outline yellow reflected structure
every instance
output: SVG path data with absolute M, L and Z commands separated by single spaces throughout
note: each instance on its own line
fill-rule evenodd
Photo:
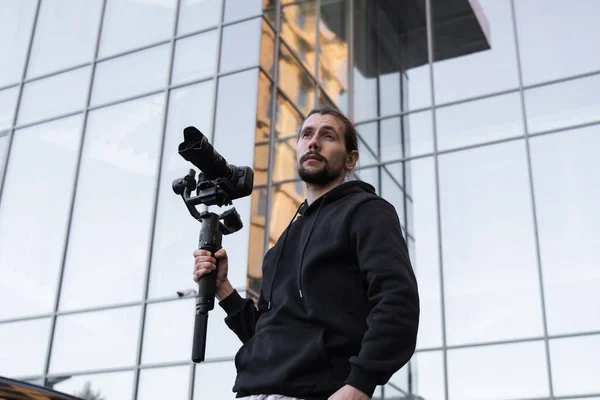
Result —
M 346 24 L 348 3 L 344 0 L 323 0 L 318 11 L 315 1 L 299 1 L 281 0 L 279 58 L 274 60 L 275 48 L 274 13 L 266 11 L 263 22 L 260 58 L 261 70 L 259 80 L 254 163 L 255 173 L 255 189 L 252 195 L 250 237 L 248 263 L 248 289 L 253 296 L 258 294 L 262 272 L 262 262 L 265 251 L 274 245 L 305 198 L 305 185 L 298 178 L 296 166 L 296 139 L 304 117 L 316 104 L 343 108 L 344 95 L 348 90 L 348 45 L 345 39 L 338 37 L 326 23 Z M 277 65 L 277 92 L 276 107 L 273 111 L 272 91 L 275 61 Z M 268 165 L 271 146 L 273 150 L 272 164 Z M 273 137 L 270 136 L 271 124 L 275 124 Z M 271 192 L 267 192 L 270 178 Z

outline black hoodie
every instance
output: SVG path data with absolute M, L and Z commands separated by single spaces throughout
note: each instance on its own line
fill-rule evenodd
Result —
M 323 195 L 309 206 L 304 202 L 278 241 L 264 256 L 262 285 L 257 309 L 251 299 L 243 299 L 236 291 L 219 303 L 227 314 L 225 321 L 243 343 L 235 358 L 237 377 L 233 390 L 240 397 L 255 394 L 278 394 L 308 399 L 326 399 L 346 383 L 371 396 L 376 386 L 385 384 L 397 370 L 406 364 L 414 353 L 419 319 L 419 301 L 417 285 L 394 206 L 375 194 L 373 187 L 361 181 L 350 181 L 342 184 Z

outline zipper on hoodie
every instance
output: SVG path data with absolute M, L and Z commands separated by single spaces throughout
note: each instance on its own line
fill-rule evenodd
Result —
M 319 205 L 314 219 L 311 225 L 308 236 L 303 246 L 300 259 L 300 264 L 298 270 L 298 280 L 297 282 L 299 290 L 299 294 L 300 298 L 303 298 L 302 287 L 302 276 L 303 264 L 304 254 L 316 223 L 322 206 L 328 197 L 324 196 Z

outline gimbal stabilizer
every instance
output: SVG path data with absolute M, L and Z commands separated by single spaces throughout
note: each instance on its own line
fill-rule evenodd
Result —
M 209 211 L 198 212 L 195 206 L 199 204 L 222 206 L 232 204 L 232 200 L 250 195 L 253 189 L 254 172 L 250 167 L 239 167 L 227 163 L 225 159 L 212 147 L 204 135 L 196 127 L 191 126 L 184 129 L 184 141 L 179 145 L 178 152 L 185 159 L 201 170 L 196 182 L 194 169 L 190 169 L 188 175 L 174 181 L 172 185 L 175 193 L 181 196 L 192 217 L 202 223 L 199 240 L 199 248 L 210 251 L 212 255 L 221 248 L 222 240 L 222 235 L 228 235 L 241 229 L 243 224 L 238 213 L 233 207 L 219 215 Z M 214 308 L 217 272 L 215 271 L 200 277 L 196 306 L 192 356 L 193 362 L 198 363 L 204 361 L 208 320 L 208 312 Z M 197 191 L 196 196 L 190 197 L 193 190 Z

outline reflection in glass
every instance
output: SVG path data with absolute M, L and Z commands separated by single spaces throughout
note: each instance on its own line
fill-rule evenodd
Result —
M 307 114 L 314 106 L 314 97 L 315 83 L 312 77 L 306 72 L 292 55 L 285 45 L 281 45 L 279 56 L 279 73 L 278 86 L 296 105 L 303 114 Z
M 188 399 L 190 372 L 190 365 L 165 368 L 145 368 L 140 371 L 139 384 L 137 398 L 145 400 L 185 399 Z
M 359 159 L 356 167 L 363 167 L 379 163 L 378 162 L 378 158 L 373 154 L 378 150 L 375 149 L 374 151 L 370 148 L 368 144 L 365 143 L 360 135 L 358 137 L 358 143 Z
M 349 10 L 350 2 L 346 0 L 334 0 L 332 1 L 321 1 L 320 6 L 319 33 L 318 32 L 320 46 L 319 55 L 318 75 L 320 83 L 334 103 L 340 106 L 344 112 L 347 108 L 347 98 L 346 93 L 348 89 L 348 60 L 347 23 L 350 15 Z
M 600 393 L 600 382 L 597 377 L 600 376 L 600 362 L 597 355 L 600 354 L 600 335 L 550 340 L 550 357 L 552 365 L 552 374 L 555 396 L 572 396 L 596 393 Z
M 51 0 L 44 0 L 41 4 L 36 26 L 27 73 L 28 77 L 33 77 L 59 70 L 78 64 L 91 62 L 93 59 L 101 14 L 102 0 L 95 0 L 83 2 L 76 0 L 65 1 Z
M 124 371 L 122 372 L 116 372 L 73 376 L 54 385 L 53 389 L 71 395 L 83 397 L 87 393 L 97 394 L 101 399 L 112 400 L 131 400 L 133 391 L 134 371 Z M 56 378 L 62 378 L 59 374 Z
M 380 115 L 384 116 L 387 115 L 394 115 L 401 112 L 401 87 L 400 83 L 401 75 L 399 72 L 390 73 L 379 75 L 379 83 L 380 111 Z
M 600 121 L 600 102 L 596 95 L 600 90 L 600 74 L 593 76 L 557 84 L 530 89 L 525 91 L 525 101 L 529 133 L 539 132 L 593 122 Z M 565 99 L 560 101 L 557 99 Z
M 316 70 L 315 66 L 316 50 L 316 33 L 315 4 L 315 0 L 295 3 L 288 5 L 282 4 L 281 13 L 281 37 L 289 46 L 296 57 L 298 57 L 311 75 L 315 76 Z
M 263 19 L 262 21 L 260 51 L 260 64 L 263 69 L 272 77 L 274 72 L 274 65 L 275 33 L 272 27 Z
M 374 122 L 370 123 L 364 124 L 354 126 L 358 130 L 359 143 L 360 148 L 361 141 L 365 145 L 362 150 L 359 148 L 359 163 L 362 166 L 367 164 L 362 164 L 362 162 L 367 160 L 361 160 L 361 158 L 366 157 L 368 161 L 369 157 L 374 157 L 378 159 L 379 149 L 378 128 L 379 122 Z M 371 155 L 364 154 L 368 151 Z
M 600 189 L 597 183 L 600 172 L 598 161 L 598 149 L 600 145 L 600 127 L 596 126 L 532 138 L 530 142 L 541 257 L 543 272 L 548 328 L 551 335 L 600 330 L 600 297 L 598 293 L 600 278 L 598 247 L 598 239 L 600 232 L 600 214 L 598 207 L 600 200 Z
M 0 324 L 0 343 L 2 343 L 2 356 L 0 356 L 0 376 L 16 378 L 41 374 L 44 372 L 50 329 L 50 318 L 44 318 L 20 322 Z M 11 303 L 4 301 L 1 303 L 6 305 Z
M 317 106 L 320 107 L 328 107 L 334 109 L 338 108 L 336 104 L 334 104 L 323 90 L 319 88 L 318 91 L 318 102 Z M 347 109 L 347 107 L 343 107 L 339 110 L 343 109 Z
M 175 85 L 185 82 L 214 76 L 217 59 L 217 52 L 218 34 L 217 30 L 212 30 L 207 32 L 177 40 L 175 44 L 175 53 L 172 77 L 172 84 Z
M 260 284 L 259 280 L 262 276 L 262 262 L 265 251 L 264 247 L 265 235 L 265 229 L 267 210 L 267 196 L 268 192 L 266 188 L 255 188 L 252 195 L 252 207 L 249 244 L 248 265 L 248 286 L 258 293 L 260 289 Z
M 60 306 L 62 310 L 113 304 L 128 301 L 139 301 L 142 297 L 144 271 L 148 263 L 148 251 L 154 204 L 153 200 L 156 187 L 156 178 L 161 141 L 164 95 L 157 95 L 89 112 L 78 181 L 61 294 Z
M 59 316 L 56 323 L 50 366 L 50 372 L 56 374 L 73 371 L 80 371 L 131 366 L 135 364 L 136 359 L 138 332 L 140 324 L 140 306 Z
M 197 248 L 201 224 L 191 216 L 180 196 L 176 196 L 172 189 L 172 181 L 185 176 L 193 165 L 182 158 L 177 151 L 178 146 L 183 140 L 183 129 L 188 126 L 194 126 L 210 138 L 210 130 L 212 125 L 214 80 L 172 90 L 169 97 L 168 114 L 165 141 L 163 151 L 157 213 L 150 273 L 149 298 L 175 296 L 176 292 L 184 288 L 192 287 L 196 284 L 192 281 L 193 251 Z M 158 126 L 162 123 L 157 121 Z
M 152 44 L 170 38 L 173 34 L 174 15 L 176 8 L 176 0 L 149 1 L 127 0 L 108 0 L 106 6 L 104 16 L 100 41 L 99 57 L 106 57 L 118 53 Z M 151 61 L 146 66 L 156 63 L 156 61 Z
M 0 91 L 0 131 L 8 129 L 12 126 L 15 110 L 17 103 L 17 99 L 19 92 L 19 87 L 18 86 Z
M 494 97 L 436 109 L 437 129 L 437 140 L 438 150 L 443 150 L 482 143 L 512 137 L 524 135 L 521 101 L 518 92 Z
M 195 298 L 148 304 L 144 329 L 142 356 L 142 364 L 150 364 L 168 362 L 187 361 L 191 356 L 193 337 Z M 191 281 L 193 260 L 190 255 L 189 270 L 188 274 L 191 287 L 197 288 L 196 284 Z M 210 323 L 212 324 L 212 317 Z
M 92 105 L 107 103 L 118 99 L 130 97 L 164 88 L 167 82 L 170 57 L 169 45 L 163 45 L 99 63 L 96 68 L 91 101 Z
M 296 149 L 297 139 L 295 136 L 282 140 L 278 140 L 275 144 L 274 164 L 271 166 L 272 170 L 272 179 L 274 182 L 298 178 L 296 156 Z
M 220 65 L 220 73 L 225 73 L 244 68 L 258 65 L 259 61 L 261 38 L 261 28 L 262 18 L 255 18 L 250 20 L 223 27 L 223 32 Z M 239 44 L 243 41 L 243 45 Z
M 413 357 L 411 361 L 412 367 L 411 371 L 413 387 L 413 393 L 423 399 L 430 400 L 441 400 L 446 398 L 445 393 L 445 384 L 443 358 L 441 350 L 434 352 L 417 352 Z
M 524 141 L 516 141 L 502 144 L 442 155 L 439 160 L 442 237 L 448 344 L 457 344 L 542 336 L 541 310 L 530 193 Z
M 388 165 L 382 169 L 381 176 L 381 196 L 393 205 L 400 221 L 402 228 L 405 228 L 404 205 L 404 193 L 400 185 L 401 177 L 391 176 L 387 168 L 392 166 Z
M 272 90 L 273 86 L 272 82 L 262 70 L 259 74 L 257 102 L 257 113 L 256 130 L 255 143 L 267 143 L 270 139 L 270 127 L 272 115 Z M 255 153 L 255 163 L 259 163 L 262 165 L 267 166 L 268 160 L 257 159 L 257 155 Z M 266 177 L 259 179 L 262 183 L 266 184 Z M 255 174 L 255 186 L 257 183 L 257 177 Z
M 36 10 L 38 0 L 21 0 L 19 1 L 4 1 L 0 3 L 0 87 L 6 86 L 20 81 L 22 76 Z
M 27 83 L 24 86 L 17 122 L 20 125 L 61 115 L 76 111 L 82 111 L 86 106 L 91 68 L 89 67 L 85 67 L 40 80 Z
M 305 185 L 300 181 L 295 182 L 291 182 L 273 186 L 272 190 L 269 231 L 269 241 L 268 246 L 272 248 L 278 239 L 290 222 L 296 211 L 300 205 L 305 199 Z
M 488 39 L 490 48 L 486 50 L 473 52 L 461 56 L 439 61 L 437 53 L 433 66 L 436 104 L 441 104 L 457 100 L 518 88 L 519 84 L 512 13 L 510 1 L 480 0 L 479 4 L 487 23 L 489 34 Z M 446 19 L 441 17 L 442 12 L 448 12 L 443 0 L 436 0 L 432 6 L 432 10 L 434 22 L 433 31 L 439 33 L 433 37 L 434 43 L 446 45 L 441 35 L 447 35 L 448 31 L 442 25 L 448 23 Z M 441 51 L 448 50 L 442 47 Z
M 599 70 L 600 66 L 600 53 L 594 50 L 600 33 L 597 17 L 600 11 L 600 5 L 597 1 L 589 0 L 579 1 L 574 8 L 570 2 L 534 0 L 514 1 L 523 76 L 523 84 L 527 85 Z M 562 29 L 547 29 L 559 25 Z M 561 56 L 557 60 L 557 50 Z
M 275 119 L 276 123 L 275 130 L 275 135 L 277 138 L 298 137 L 301 128 L 304 121 L 303 115 L 299 113 L 297 109 L 280 94 L 277 99 L 277 107 Z
M 248 17 L 260 15 L 262 11 L 263 3 L 267 0 L 223 0 L 225 4 L 224 22 L 228 22 Z
M 354 106 L 354 121 L 358 122 L 377 117 L 377 78 L 371 77 L 366 77 L 361 73 L 359 69 L 355 68 L 353 74 L 354 94 L 353 98 Z
M 252 166 L 254 162 L 254 151 L 257 110 L 257 96 L 259 73 L 258 68 L 226 76 L 219 78 L 214 147 L 228 162 L 240 166 Z M 241 217 L 244 228 L 234 234 L 224 237 L 223 246 L 229 250 L 229 279 L 234 287 L 245 286 L 247 274 L 250 218 L 251 214 L 251 195 L 243 198 L 234 200 L 234 205 Z
M 197 364 L 194 385 L 194 400 L 217 399 L 227 399 L 233 397 L 232 389 L 236 378 L 236 369 L 233 360 L 228 362 L 206 363 Z
M 52 312 L 65 242 L 82 127 L 82 115 L 71 117 L 15 131 L 8 168 L 6 174 L 0 210 L 0 283 L 0 304 L 9 305 L 0 307 L 0 319 Z M 6 142 L 8 135 L 0 138 Z
M 448 355 L 448 375 L 449 397 L 464 400 L 518 399 L 549 397 L 549 386 L 544 342 L 533 342 L 449 350 Z
M 414 160 L 407 163 L 407 175 L 410 167 L 412 186 L 409 191 L 412 201 L 406 201 L 413 206 L 408 211 L 412 214 L 413 228 L 409 227 L 410 234 L 414 236 L 414 249 L 411 254 L 411 260 L 419 285 L 420 292 L 421 312 L 420 322 L 417 340 L 417 349 L 425 348 L 438 347 L 442 345 L 441 297 L 440 289 L 438 228 L 437 219 L 435 176 L 435 167 L 432 157 Z
M 180 6 L 177 29 L 178 35 L 182 35 L 211 27 L 216 27 L 220 21 L 221 17 L 221 10 L 222 0 L 205 0 L 201 1 L 195 0 L 180 0 Z

